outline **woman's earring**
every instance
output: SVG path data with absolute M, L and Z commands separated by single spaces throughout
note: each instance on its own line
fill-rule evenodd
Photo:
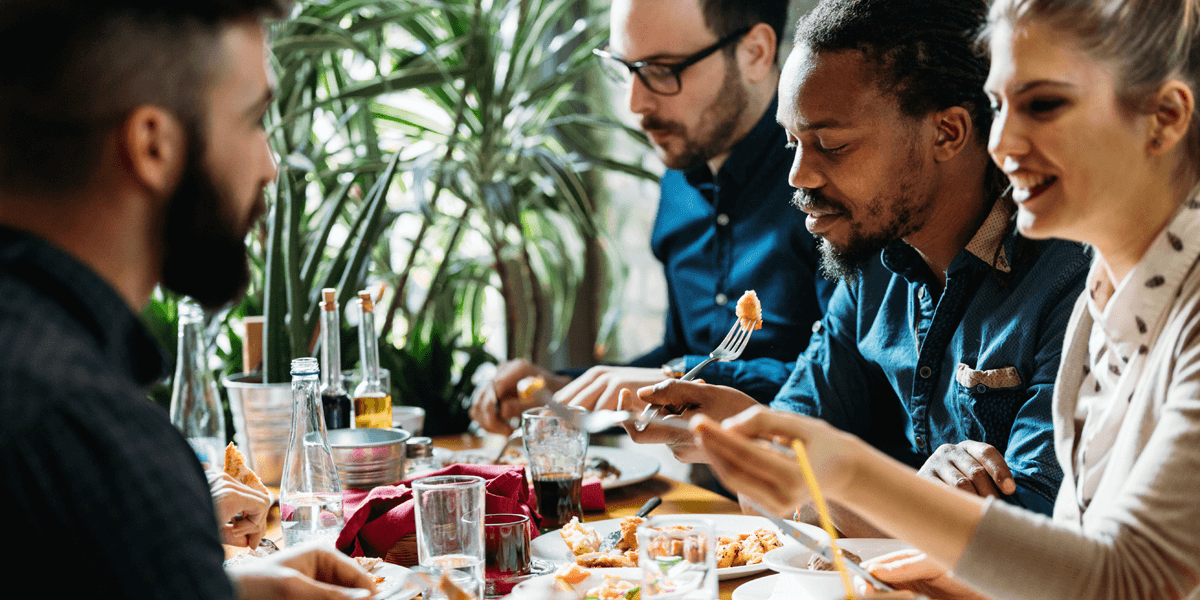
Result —
M 1160 149 L 1162 146 L 1162 139 L 1158 137 L 1153 137 L 1150 144 L 1153 149 Z

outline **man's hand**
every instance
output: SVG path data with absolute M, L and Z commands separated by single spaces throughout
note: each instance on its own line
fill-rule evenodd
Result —
M 1016 483 L 1001 453 L 994 447 L 985 443 L 969 440 L 954 444 L 945 444 L 938 448 L 919 470 L 918 475 L 984 497 L 1013 494 L 1016 490 Z
M 666 378 L 662 369 L 612 366 L 595 366 L 554 394 L 555 401 L 584 408 L 588 410 L 617 409 L 620 391 L 624 389 L 634 392 L 640 388 L 658 383 Z
M 560 389 L 570 382 L 569 378 L 557 375 L 525 359 L 509 360 L 500 365 L 494 378 L 490 383 L 483 384 L 473 400 L 469 415 L 483 428 L 488 431 L 505 435 L 512 434 L 513 428 L 508 422 L 515 417 L 519 418 L 524 410 L 538 406 L 539 402 L 533 398 L 522 400 L 517 389 L 518 382 L 527 377 L 541 376 L 545 379 L 547 389 L 552 392 Z
M 688 419 L 696 415 L 703 414 L 718 422 L 735 415 L 750 407 L 759 405 L 753 398 L 733 388 L 705 384 L 701 381 L 685 381 L 669 379 L 652 386 L 640 388 L 635 396 L 622 391 L 619 408 L 640 414 L 648 403 L 670 408 L 670 410 L 660 409 L 660 417 Z M 626 429 L 633 440 L 639 443 L 666 443 L 679 461 L 687 463 L 704 462 L 706 457 L 695 446 L 695 437 L 689 432 L 661 425 L 650 424 L 644 431 L 637 431 L 633 424 L 626 424 Z M 679 412 L 678 417 L 667 414 Z
M 220 471 L 210 470 L 206 474 L 212 495 L 222 542 L 223 544 L 256 548 L 266 528 L 266 520 L 271 504 L 271 497 L 238 481 L 228 474 Z
M 260 560 L 244 562 L 227 570 L 239 599 L 269 600 L 284 599 L 309 600 L 343 600 L 364 599 L 375 592 L 375 586 L 370 576 L 353 560 L 330 546 L 302 546 L 283 550 Z

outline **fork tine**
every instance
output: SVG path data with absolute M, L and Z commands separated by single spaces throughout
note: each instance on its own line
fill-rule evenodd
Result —
M 731 360 L 738 358 L 745 349 L 753 331 L 753 328 L 747 328 L 744 333 L 740 338 L 732 353 L 733 355 Z

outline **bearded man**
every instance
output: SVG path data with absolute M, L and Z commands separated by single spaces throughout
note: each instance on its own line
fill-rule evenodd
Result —
M 63 597 L 162 598 L 364 598 L 375 585 L 353 561 L 333 550 L 294 548 L 226 573 L 212 496 L 199 460 L 165 412 L 146 397 L 147 388 L 166 374 L 163 355 L 137 317 L 158 283 L 213 308 L 240 296 L 250 278 L 243 240 L 264 210 L 263 188 L 274 180 L 277 168 L 261 123 L 273 95 L 263 18 L 285 16 L 288 4 L 281 0 L 194 0 L 175 2 L 132 0 L 3 0 L 0 4 L 0 48 L 17 59 L 0 81 L 0 298 L 0 342 L 7 351 L 0 365 L 0 465 L 0 510 L 11 516 L 7 530 L 21 548 L 8 561 L 8 572 Z
M 659 347 L 624 366 L 597 366 L 574 378 L 579 371 L 556 374 L 519 359 L 502 364 L 492 385 L 482 385 L 471 414 L 487 430 L 508 433 L 511 420 L 531 404 L 519 401 L 517 381 L 531 375 L 544 375 L 557 401 L 594 409 L 615 407 L 619 391 L 649 385 L 698 365 L 722 340 L 736 321 L 735 304 L 744 291 L 754 289 L 763 301 L 763 328 L 753 335 L 743 355 L 748 358 L 773 358 L 772 370 L 802 351 L 832 292 L 832 284 L 818 275 L 818 249 L 801 222 L 786 218 L 791 193 L 785 182 L 789 159 L 784 132 L 775 121 L 779 42 L 787 19 L 788 0 L 617 0 L 611 7 L 611 43 L 595 52 L 607 70 L 628 90 L 628 103 L 666 167 L 650 248 L 664 266 L 669 302 L 664 339 Z M 771 399 L 776 389 L 753 387 L 778 375 L 712 365 L 704 373 L 707 381 L 740 386 L 764 403 Z
M 1081 245 L 1057 240 L 1032 241 L 1014 229 L 1015 206 L 985 148 L 992 115 L 982 90 L 988 71 L 987 58 L 975 54 L 971 32 L 982 26 L 988 6 L 984 0 L 824 0 L 799 23 L 795 48 L 782 71 L 778 117 L 795 152 L 789 178 L 809 230 L 821 239 L 822 269 L 842 280 L 806 352 L 786 368 L 791 375 L 772 382 L 778 392 L 770 407 L 820 417 L 858 436 L 929 477 L 980 495 L 994 495 L 1049 515 L 1062 477 L 1054 451 L 1050 406 L 1067 320 L 1087 274 L 1088 258 Z M 687 408 L 682 417 L 701 412 L 722 420 L 752 405 L 755 400 L 733 387 L 674 381 L 623 396 L 621 407 L 638 410 L 647 402 Z M 683 460 L 703 461 L 689 436 L 658 426 L 631 434 L 639 442 L 668 441 Z M 881 534 L 844 513 L 837 524 L 848 534 L 875 538 Z

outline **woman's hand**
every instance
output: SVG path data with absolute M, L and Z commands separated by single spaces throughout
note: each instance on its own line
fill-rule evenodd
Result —
M 874 576 L 897 589 L 914 591 L 935 600 L 986 600 L 986 598 L 970 589 L 941 568 L 925 554 L 915 549 L 899 551 L 865 561 L 861 564 Z
M 265 532 L 267 516 L 273 501 L 269 496 L 238 481 L 228 474 L 220 471 L 211 470 L 206 472 L 218 520 L 222 544 L 255 548 Z
M 790 448 L 793 439 L 801 441 L 804 445 L 818 483 L 825 494 L 835 497 L 845 492 L 855 472 L 857 459 L 863 444 L 858 438 L 840 431 L 820 420 L 789 413 L 771 410 L 756 405 L 719 424 L 705 416 L 697 416 L 691 423 L 698 443 L 707 456 L 714 470 L 726 487 L 751 498 L 776 514 L 787 514 L 812 497 L 796 458 L 790 451 L 785 453 L 767 443 L 772 441 Z

